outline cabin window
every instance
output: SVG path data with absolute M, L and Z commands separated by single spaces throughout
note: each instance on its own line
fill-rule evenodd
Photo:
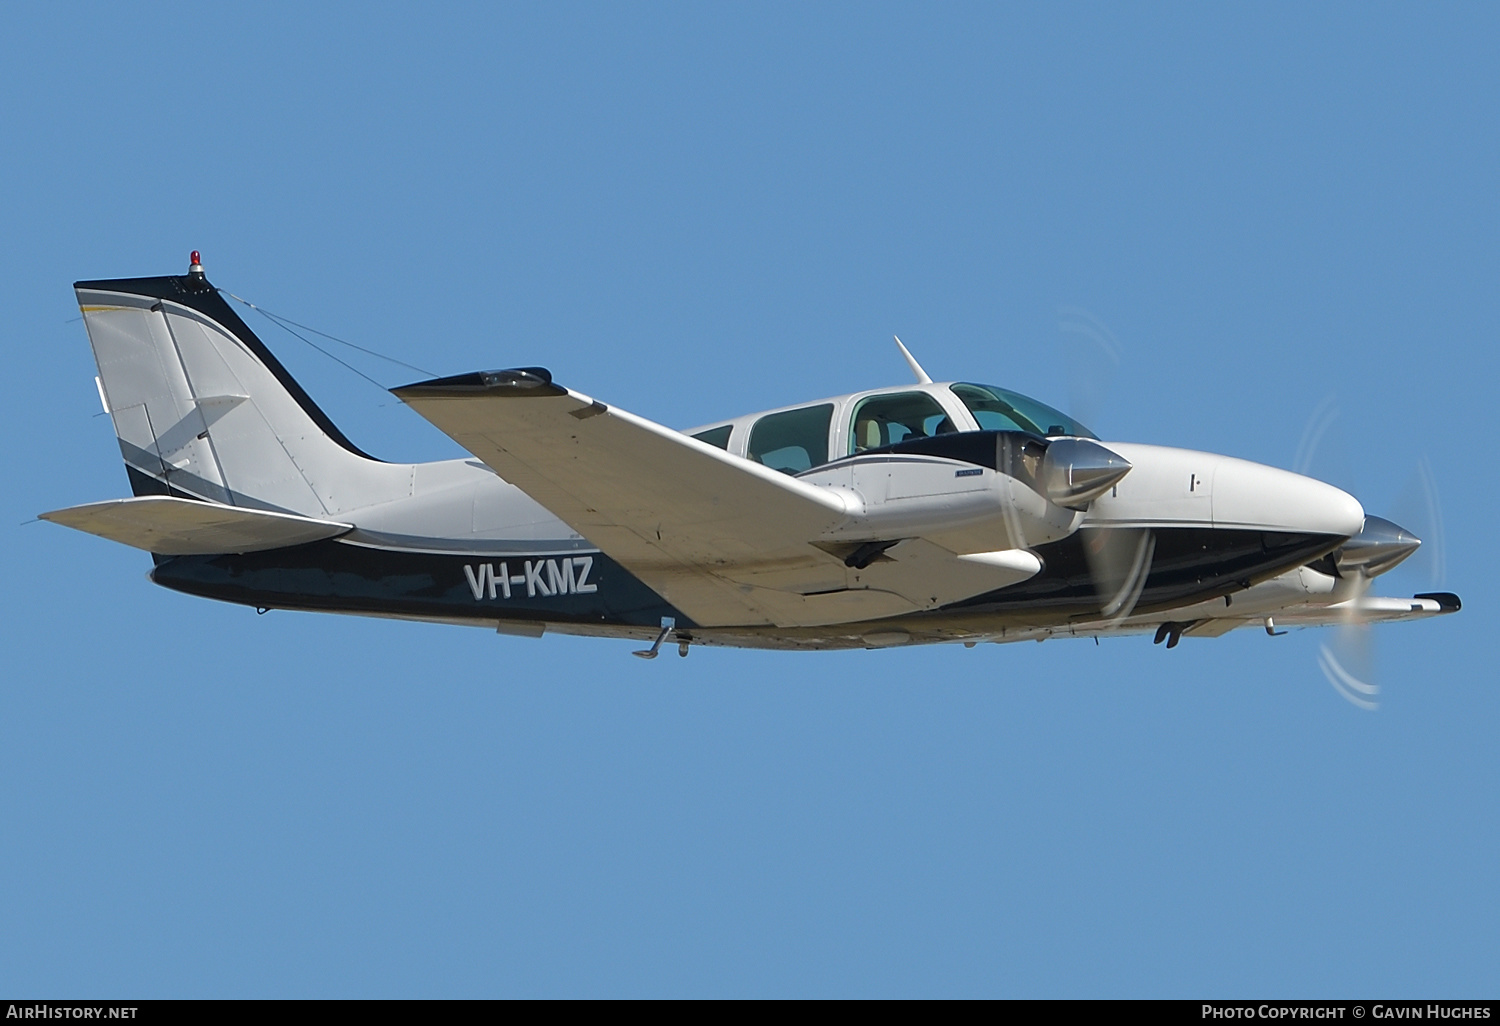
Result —
M 833 408 L 831 403 L 762 416 L 753 426 L 747 449 L 748 458 L 790 474 L 796 474 L 828 461 L 828 441 Z
M 857 404 L 851 420 L 850 454 L 896 443 L 914 437 L 926 437 L 955 432 L 956 426 L 932 396 L 924 392 L 908 392 L 867 397 Z
M 727 451 L 729 441 L 732 431 L 732 425 L 725 425 L 693 434 L 694 438 Z

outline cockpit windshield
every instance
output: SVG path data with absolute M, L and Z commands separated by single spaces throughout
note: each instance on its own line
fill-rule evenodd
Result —
M 1097 439 L 1096 435 L 1071 418 L 1054 409 L 1028 397 L 998 387 L 968 383 L 952 384 L 951 389 L 963 402 L 975 418 L 981 429 L 1021 430 L 1044 436 L 1058 436 L 1063 435 Z

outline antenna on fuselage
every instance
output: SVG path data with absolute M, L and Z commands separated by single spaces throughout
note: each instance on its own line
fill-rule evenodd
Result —
M 898 337 L 893 335 L 896 344 L 915 376 L 918 384 L 928 384 L 932 382 L 931 378 L 925 371 Z

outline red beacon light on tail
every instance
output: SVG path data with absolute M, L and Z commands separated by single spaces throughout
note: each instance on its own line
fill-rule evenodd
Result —
M 195 250 L 190 253 L 190 262 L 189 275 L 204 276 L 204 270 L 201 264 L 199 251 Z

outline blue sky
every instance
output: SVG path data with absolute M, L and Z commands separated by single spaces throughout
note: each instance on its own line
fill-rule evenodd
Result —
M 1 410 L 8 446 L 0 749 L 0 992 L 91 996 L 918 995 L 1072 996 L 1493 996 L 1500 981 L 1500 761 L 1491 631 L 1500 147 L 1500 15 L 1487 5 L 683 5 L 32 7 L 9 10 L 0 37 L 4 293 L 13 387 Z M 180 272 L 198 248 L 215 284 L 302 322 L 439 373 L 540 363 L 569 385 L 676 427 L 907 378 L 889 335 L 900 334 L 935 377 L 991 381 L 1079 410 L 1103 438 L 1185 445 L 1289 467 L 1319 408 L 1339 410 L 1312 467 L 1388 515 L 1424 459 L 1442 497 L 1447 586 L 1466 601 L 1459 616 L 1378 630 L 1383 708 L 1370 715 L 1341 700 L 1316 669 L 1317 632 L 1188 640 L 1170 653 L 1144 639 L 799 655 L 704 650 L 643 664 L 626 643 L 247 610 L 153 588 L 145 555 L 30 519 L 38 512 L 127 491 L 69 285 L 74 279 Z M 443 459 L 456 447 L 386 394 L 266 323 L 251 323 L 358 445 L 389 459 Z M 1079 322 L 1119 350 L 1106 396 L 1076 394 L 1098 359 Z M 1380 581 L 1387 593 L 1430 590 L 1436 567 L 1418 559 Z M 413 373 L 366 360 L 360 369 L 391 386 Z

